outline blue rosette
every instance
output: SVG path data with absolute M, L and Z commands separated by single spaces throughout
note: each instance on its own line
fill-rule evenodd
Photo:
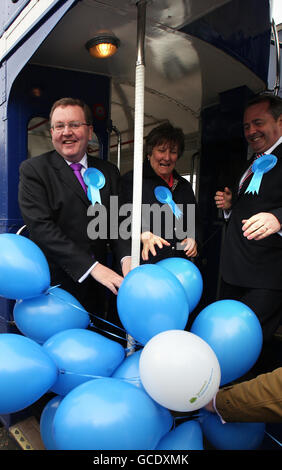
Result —
M 100 191 L 104 186 L 106 181 L 104 176 L 102 172 L 99 170 L 95 168 L 88 168 L 84 173 L 83 177 L 84 181 L 88 188 L 87 191 L 87 196 L 93 206 L 96 202 L 100 204 L 101 204 L 101 200 Z
M 259 158 L 253 163 L 252 167 L 253 175 L 251 180 L 245 192 L 246 193 L 258 194 L 263 176 L 266 173 L 272 169 L 276 165 L 277 161 L 277 157 L 271 154 L 265 154 Z
M 182 212 L 173 200 L 172 194 L 170 190 L 166 187 L 162 186 L 158 186 L 154 189 L 154 193 L 157 200 L 162 203 L 167 204 L 168 204 L 177 219 L 178 219 L 182 216 Z

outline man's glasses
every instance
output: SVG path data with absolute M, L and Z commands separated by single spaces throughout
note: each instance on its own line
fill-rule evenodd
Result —
M 62 132 L 67 127 L 71 130 L 76 130 L 80 129 L 81 126 L 89 126 L 89 124 L 80 122 L 78 121 L 74 121 L 67 123 L 67 124 L 63 122 L 58 122 L 51 126 L 56 132 Z

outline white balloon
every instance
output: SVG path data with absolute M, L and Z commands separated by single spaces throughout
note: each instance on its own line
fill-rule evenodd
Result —
M 139 367 L 141 380 L 144 387 L 148 394 L 158 403 L 171 410 L 178 411 L 192 411 L 203 407 L 211 400 L 218 390 L 221 376 L 219 362 L 214 352 L 208 344 L 195 334 L 181 330 L 168 330 L 157 335 L 150 339 L 143 349 L 140 358 Z

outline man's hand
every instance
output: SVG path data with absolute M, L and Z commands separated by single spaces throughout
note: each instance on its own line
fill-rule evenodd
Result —
M 91 274 L 94 279 L 102 284 L 108 288 L 115 294 L 117 294 L 117 291 L 121 284 L 123 280 L 123 277 L 119 275 L 115 272 L 109 268 L 100 263 L 97 263 L 93 269 L 92 268 Z
M 225 186 L 224 191 L 217 191 L 215 197 L 214 197 L 216 205 L 218 209 L 227 210 L 231 209 L 232 201 L 232 194 L 231 190 L 227 187 L 226 188 Z
M 281 225 L 279 221 L 273 214 L 265 212 L 260 213 L 256 214 L 248 219 L 242 220 L 242 225 L 243 235 L 249 240 L 260 240 L 265 238 L 272 234 L 276 233 L 281 229 Z
M 197 245 L 196 241 L 192 238 L 185 238 L 181 243 L 181 245 L 185 245 L 184 248 L 185 253 L 187 257 L 196 257 L 197 255 Z
M 160 249 L 164 245 L 169 246 L 170 244 L 169 242 L 162 238 L 148 231 L 141 233 L 141 240 L 143 244 L 142 254 L 142 258 L 145 262 L 148 258 L 149 252 L 151 252 L 153 256 L 156 256 L 155 243 Z

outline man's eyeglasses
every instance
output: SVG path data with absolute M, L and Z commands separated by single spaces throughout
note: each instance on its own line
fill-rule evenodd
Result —
M 89 124 L 80 122 L 78 121 L 73 121 L 68 123 L 60 122 L 56 123 L 52 126 L 51 127 L 57 132 L 62 132 L 67 127 L 71 130 L 77 130 L 82 126 L 89 126 Z

